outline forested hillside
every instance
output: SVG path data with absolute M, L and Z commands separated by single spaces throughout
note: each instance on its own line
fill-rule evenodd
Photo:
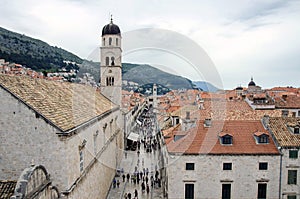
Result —
M 39 40 L 17 33 L 10 31 L 0 27 L 0 58 L 3 58 L 8 61 L 17 63 L 28 66 L 34 70 L 41 71 L 54 71 L 63 67 L 70 69 L 78 69 L 78 65 L 71 63 L 66 63 L 63 61 L 68 61 L 75 62 L 79 64 L 82 63 L 82 59 L 75 55 L 61 48 L 51 46 L 43 41 Z

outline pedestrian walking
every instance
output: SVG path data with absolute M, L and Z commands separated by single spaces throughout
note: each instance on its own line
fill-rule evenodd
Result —
M 144 193 L 145 189 L 145 185 L 143 181 L 141 185 L 142 189 L 142 193 Z
M 120 183 L 118 179 L 117 182 L 117 188 L 119 188 Z
M 128 199 L 131 199 L 131 193 L 129 192 L 127 196 L 128 196 Z
M 146 191 L 148 195 L 150 191 L 148 183 L 147 186 Z
M 129 172 L 127 175 L 127 182 L 129 182 L 130 176 Z
M 114 177 L 113 182 L 113 188 L 116 188 L 116 179 Z
M 123 182 L 125 182 L 125 174 L 122 175 Z
M 124 195 L 124 199 L 128 199 L 127 194 L 126 192 Z
M 135 189 L 134 194 L 136 199 L 138 199 L 138 193 L 137 189 Z

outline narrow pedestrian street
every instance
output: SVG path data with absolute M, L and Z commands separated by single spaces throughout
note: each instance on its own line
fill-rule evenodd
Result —
M 156 121 L 152 109 L 142 114 L 142 116 L 138 119 L 142 120 L 142 124 L 134 127 L 134 133 L 138 134 L 139 138 L 135 146 L 123 152 L 123 158 L 119 167 L 115 178 L 111 184 L 111 187 L 107 199 L 132 199 L 137 198 L 141 199 L 160 198 L 164 198 L 162 182 L 161 169 L 162 165 L 160 160 L 161 156 L 161 148 L 160 135 L 157 134 Z M 136 146 L 136 150 L 131 150 L 135 148 Z

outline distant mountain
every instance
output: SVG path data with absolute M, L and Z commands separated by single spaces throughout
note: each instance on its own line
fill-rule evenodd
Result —
M 189 79 L 174 75 L 165 72 L 153 67 L 149 65 L 144 65 L 128 63 L 122 63 L 122 79 L 126 81 L 137 83 L 140 87 L 147 84 L 151 84 L 155 83 L 158 85 L 162 85 L 169 89 L 192 89 L 193 87 L 192 83 Z M 79 75 L 83 73 L 89 73 L 93 75 L 95 80 L 99 83 L 100 76 L 99 78 L 100 72 L 100 63 L 98 62 L 84 61 L 82 65 L 80 66 Z
M 135 82 L 139 84 L 140 85 L 146 84 L 153 83 L 159 84 L 170 89 L 192 89 L 193 87 L 191 80 L 184 78 L 180 76 L 173 75 L 169 73 L 162 71 L 149 65 L 141 65 L 131 64 L 131 69 L 127 71 L 127 72 L 123 74 L 123 80 L 125 80 Z
M 210 83 L 202 81 L 195 81 L 191 82 L 195 85 L 195 87 L 203 91 L 215 92 L 219 90 L 220 89 L 216 87 Z
M 26 36 L 23 34 L 16 33 L 5 29 L 0 27 L 0 58 L 4 58 L 6 61 L 18 63 L 29 67 L 37 71 L 55 71 L 63 67 L 69 69 L 78 69 L 78 66 L 74 62 L 78 63 L 78 64 L 82 63 L 82 59 L 75 55 L 61 48 L 51 46 L 43 41 Z M 64 62 L 68 60 L 70 62 Z

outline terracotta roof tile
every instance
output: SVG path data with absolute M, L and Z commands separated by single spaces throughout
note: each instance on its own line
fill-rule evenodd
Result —
M 258 136 L 265 135 L 269 136 L 269 134 L 265 132 L 262 132 L 258 131 L 254 133 L 254 135 L 260 137 Z
M 117 106 L 110 102 L 107 98 L 102 95 L 94 88 L 80 84 L 58 82 L 54 81 L 49 81 L 42 79 L 34 79 L 27 77 L 0 75 L 0 86 L 7 90 L 41 115 L 51 122 L 57 127 L 63 131 L 67 131 L 76 127 L 110 110 Z
M 274 135 L 278 143 L 281 147 L 300 147 L 300 135 L 298 134 L 294 134 L 288 130 L 287 124 L 290 123 L 298 123 L 300 122 L 300 118 L 296 118 L 288 117 L 284 118 L 280 117 L 275 117 L 277 118 L 269 118 L 269 127 Z
M 257 144 L 254 138 L 253 133 L 257 131 L 263 132 L 267 133 L 260 121 L 250 121 L 244 120 L 242 121 L 213 121 L 213 126 L 208 128 L 204 127 L 204 121 L 199 122 L 196 128 L 190 129 L 184 137 L 180 139 L 175 142 L 171 140 L 166 141 L 168 151 L 172 153 L 195 154 L 268 154 L 279 155 L 278 149 L 276 147 L 273 141 L 270 138 L 270 143 L 266 144 Z M 223 131 L 225 131 L 233 136 L 233 145 L 222 145 L 219 140 L 218 134 Z
M 14 190 L 16 186 L 17 181 L 8 181 L 0 180 L 0 198 L 3 199 L 8 199 L 14 194 Z

